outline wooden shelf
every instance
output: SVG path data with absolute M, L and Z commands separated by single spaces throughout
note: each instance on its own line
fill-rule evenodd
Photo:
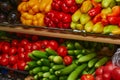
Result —
M 68 33 L 54 32 L 46 30 L 36 30 L 32 28 L 26 29 L 25 29 L 21 27 L 14 27 L 16 28 L 8 27 L 0 26 L 0 30 L 4 31 L 15 32 L 23 33 L 27 34 L 31 34 L 43 36 L 46 36 L 60 38 L 70 39 L 79 40 L 89 41 L 98 42 L 107 43 L 116 44 L 120 45 L 120 39 L 107 38 L 103 37 L 86 36 L 75 34 Z

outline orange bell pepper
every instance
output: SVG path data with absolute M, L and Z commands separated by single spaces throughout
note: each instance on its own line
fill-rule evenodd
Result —
M 120 6 L 116 6 L 112 7 L 112 13 L 111 13 L 106 16 L 119 16 L 120 14 Z

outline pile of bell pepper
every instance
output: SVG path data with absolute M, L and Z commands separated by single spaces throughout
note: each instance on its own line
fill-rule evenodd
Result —
M 118 3 L 120 2 L 116 0 L 84 0 L 86 1 L 82 0 L 75 0 L 77 4 L 81 5 L 80 6 L 78 10 L 72 15 L 72 21 L 70 25 L 72 29 L 83 30 L 87 32 L 95 33 L 108 34 L 112 33 L 113 34 L 120 34 L 120 27 L 119 29 L 120 23 L 120 7 Z
M 94 33 L 109 34 L 120 34 L 120 10 L 119 1 L 117 0 L 34 0 L 22 0 L 18 7 L 18 10 L 21 14 L 21 22 L 26 25 L 43 26 L 55 28 L 62 28 L 66 29 L 70 28 L 74 30 L 82 30 L 86 32 Z
M 78 6 L 75 2 L 75 0 L 54 0 L 52 4 L 52 10 L 45 15 L 45 23 L 48 27 L 61 28 L 67 29 L 70 28 L 71 18 L 72 14 L 78 9 Z
M 45 26 L 44 21 L 45 12 L 46 14 L 49 10 L 50 12 L 52 1 L 54 0 L 24 0 L 26 1 L 22 0 L 24 1 L 20 3 L 18 7 L 18 11 L 21 13 L 21 17 L 19 18 L 21 18 L 21 22 L 26 25 L 43 26 Z

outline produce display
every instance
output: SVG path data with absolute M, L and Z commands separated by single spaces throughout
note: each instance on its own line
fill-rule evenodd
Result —
M 38 36 L 25 34 L 16 33 L 2 32 L 1 30 L 0 35 L 1 40 L 0 43 L 0 57 L 1 63 L 0 61 L 0 66 L 4 66 L 11 69 L 17 70 L 24 71 L 29 73 L 29 75 L 33 76 L 34 80 L 45 80 L 43 79 L 50 80 L 84 80 L 85 78 L 89 78 L 86 76 L 90 76 L 90 78 L 94 80 L 98 78 L 97 69 L 98 69 L 103 66 L 106 66 L 111 60 L 111 56 L 112 58 L 115 49 L 115 45 L 102 43 L 91 42 L 81 41 L 70 40 L 51 38 Z M 118 67 L 116 66 L 116 68 L 120 68 Z M 116 75 L 118 75 L 115 71 Z M 118 79 L 114 79 L 112 80 L 116 80 Z
M 118 49 L 118 46 L 111 44 L 92 42 L 72 40 L 59 38 L 45 37 L 34 35 L 25 34 L 0 31 L 0 66 L 14 71 L 16 70 L 24 73 L 28 73 L 26 80 L 30 78 L 36 80 L 119 80 L 120 78 L 119 54 L 120 48 L 115 54 L 116 46 Z M 0 0 L 0 23 L 6 24 L 22 24 L 25 26 L 42 27 L 46 29 L 52 28 L 58 30 L 69 30 L 78 31 L 90 34 L 93 33 L 93 34 L 118 35 L 120 34 L 120 0 Z M 6 73 L 0 67 L 1 72 Z

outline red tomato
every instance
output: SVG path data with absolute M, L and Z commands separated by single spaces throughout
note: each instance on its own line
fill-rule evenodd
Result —
M 70 65 L 71 64 L 73 59 L 72 58 L 71 56 L 65 56 L 63 60 L 65 65 Z
M 41 49 L 41 41 L 38 41 L 34 43 L 38 48 L 39 49 Z
M 17 63 L 18 59 L 17 56 L 15 56 L 11 55 L 9 58 L 9 64 L 12 65 L 16 63 Z
M 114 68 L 111 74 L 113 80 L 120 80 L 120 67 L 115 67 L 117 68 Z
M 102 75 L 97 75 L 95 78 L 95 80 L 104 80 Z
M 15 55 L 17 52 L 17 48 L 15 47 L 11 47 L 9 50 L 9 55 Z
M 2 49 L 3 54 L 4 53 L 8 53 L 10 48 L 10 43 L 7 42 L 3 44 Z
M 64 57 L 67 55 L 67 48 L 64 46 L 59 46 L 57 50 L 58 55 Z
M 93 75 L 89 74 L 83 74 L 80 79 L 83 80 L 95 80 Z
M 32 50 L 39 50 L 39 46 L 37 44 L 33 43 L 32 46 Z
M 2 49 L 2 47 L 4 43 L 4 41 L 3 41 L 1 42 L 0 43 L 0 52 Z
M 24 46 L 30 42 L 26 39 L 22 39 L 24 40 L 21 40 L 20 44 L 22 45 L 20 46 Z
M 104 69 L 103 69 L 105 73 L 111 73 L 112 72 L 114 68 L 115 68 L 117 67 L 112 64 L 113 63 L 110 64 L 111 63 L 107 64 L 108 65 L 104 66 Z
M 20 53 L 24 52 L 26 50 L 22 47 L 18 47 L 18 48 L 17 52 Z
M 18 59 L 21 60 L 25 60 L 25 53 L 23 51 L 22 53 L 18 53 Z
M 49 42 L 48 40 L 43 40 L 41 43 L 41 48 L 45 49 Z
M 52 46 L 54 50 L 57 50 L 58 46 L 58 42 L 54 40 L 50 40 L 48 45 Z
M 12 68 L 16 70 L 18 69 L 17 64 L 17 63 L 13 65 Z
M 95 72 L 96 75 L 102 75 L 103 74 L 103 70 L 104 66 L 100 66 L 102 67 L 97 68 Z
M 111 80 L 111 73 L 103 73 L 103 80 Z
M 14 47 L 18 47 L 18 45 L 19 41 L 15 39 L 11 41 L 13 42 L 10 44 Z
M 32 48 L 32 44 L 31 43 L 27 43 L 24 47 L 25 50 L 31 50 Z
M 9 58 L 2 57 L 1 60 L 1 65 L 3 66 L 7 66 L 9 64 L 8 59 Z
M 7 53 L 3 53 L 2 56 L 2 57 L 7 58 L 9 58 L 9 55 Z
M 26 62 L 22 61 L 18 61 L 17 65 L 18 69 L 23 71 L 26 65 Z

